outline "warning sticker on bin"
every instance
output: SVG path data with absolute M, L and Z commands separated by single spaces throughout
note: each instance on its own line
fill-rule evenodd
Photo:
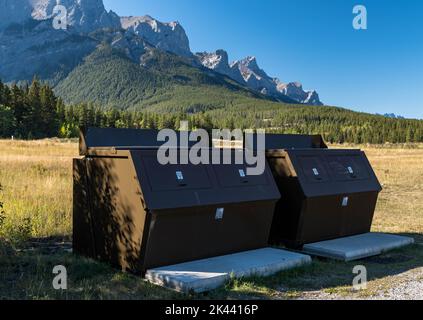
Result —
M 223 218 L 224 212 L 224 208 L 218 208 L 216 211 L 215 219 L 218 220 L 222 220 Z
M 176 171 L 176 174 L 177 180 L 182 181 L 180 180 L 184 180 L 184 177 L 182 172 L 180 171 Z
M 344 197 L 342 202 L 342 206 L 345 207 L 347 207 L 349 202 L 349 197 Z

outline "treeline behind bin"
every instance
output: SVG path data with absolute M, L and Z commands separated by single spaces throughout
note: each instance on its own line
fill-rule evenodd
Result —
M 169 128 L 178 129 L 182 120 L 189 120 L 190 129 L 202 128 L 209 130 L 214 128 L 245 129 L 263 128 L 272 133 L 309 134 L 322 134 L 327 142 L 334 143 L 366 143 L 379 144 L 388 142 L 393 143 L 408 143 L 423 142 L 423 120 L 393 119 L 381 116 L 355 112 L 340 108 L 331 107 L 301 106 L 267 103 L 264 99 L 256 107 L 228 106 L 215 109 L 206 108 L 196 105 L 182 107 L 175 105 L 175 109 L 165 113 L 154 112 L 154 107 L 147 110 L 121 110 L 117 108 L 104 109 L 92 102 L 66 106 L 62 100 L 54 94 L 53 89 L 35 78 L 31 84 L 19 86 L 15 84 L 7 86 L 0 81 L 0 138 L 14 138 L 33 139 L 53 137 L 68 138 L 79 137 L 79 127 L 141 128 L 156 129 Z M 191 110 L 207 110 L 195 113 Z

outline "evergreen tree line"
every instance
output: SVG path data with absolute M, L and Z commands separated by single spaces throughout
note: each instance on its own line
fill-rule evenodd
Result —
M 202 111 L 196 113 L 186 112 L 159 113 L 148 111 L 135 111 L 112 109 L 105 110 L 98 105 L 91 103 L 66 106 L 60 98 L 56 97 L 51 87 L 34 78 L 30 85 L 19 86 L 15 84 L 8 86 L 0 82 L 0 137 L 7 138 L 13 136 L 24 139 L 31 139 L 53 137 L 70 138 L 77 137 L 81 126 L 109 127 L 116 128 L 140 128 L 161 129 L 166 128 L 179 129 L 181 119 L 189 121 L 190 129 L 202 128 L 209 131 L 214 128 L 245 129 L 253 129 L 264 128 L 269 132 L 280 133 L 315 134 L 322 134 L 327 141 L 334 143 L 372 143 L 377 144 L 389 142 L 394 143 L 423 142 L 423 121 L 419 120 L 397 119 L 390 119 L 386 117 L 354 112 L 338 108 L 294 106 L 283 106 L 264 108 L 223 108 L 212 110 L 208 108 L 197 108 Z

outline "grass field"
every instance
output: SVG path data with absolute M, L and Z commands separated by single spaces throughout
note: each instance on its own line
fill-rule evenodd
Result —
M 77 143 L 73 141 L 45 140 L 41 141 L 10 141 L 2 140 L 0 144 L 0 183 L 3 189 L 0 193 L 0 201 L 4 203 L 4 213 L 0 217 L 0 299 L 152 299 L 165 298 L 180 299 L 186 296 L 153 286 L 134 276 L 125 274 L 88 259 L 77 257 L 68 252 L 71 231 L 72 179 L 71 174 L 72 158 L 77 155 Z M 410 147 L 392 146 L 372 147 L 363 146 L 384 188 L 379 201 L 374 222 L 374 230 L 415 237 L 416 245 L 357 263 L 341 263 L 323 259 L 317 260 L 310 266 L 287 272 L 265 279 L 247 279 L 231 281 L 223 288 L 204 295 L 189 296 L 194 299 L 237 298 L 249 299 L 254 298 L 285 299 L 302 298 L 308 299 L 321 298 L 329 299 L 350 298 L 395 298 L 395 288 L 423 283 L 423 145 Z M 350 290 L 353 276 L 352 269 L 357 264 L 363 264 L 367 267 L 370 280 L 367 290 L 356 292 Z M 68 291 L 54 291 L 51 283 L 54 276 L 51 271 L 55 265 L 66 265 L 69 277 Z

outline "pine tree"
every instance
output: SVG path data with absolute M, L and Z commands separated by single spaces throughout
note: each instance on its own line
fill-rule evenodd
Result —
M 59 127 L 59 121 L 57 111 L 57 99 L 54 94 L 51 88 L 47 85 L 43 85 L 40 90 L 41 116 L 41 123 L 42 127 L 40 129 L 40 133 L 42 133 L 44 137 L 52 137 L 57 135 Z
M 16 127 L 14 131 L 14 135 L 21 138 L 26 138 L 28 134 L 29 130 L 29 125 L 26 121 L 26 114 L 30 113 L 27 103 L 25 94 L 16 84 L 12 84 L 10 92 L 10 106 L 14 115 L 16 123 Z
M 28 107 L 27 112 L 23 116 L 23 121 L 26 128 L 26 136 L 29 138 L 39 138 L 44 136 L 43 128 L 42 113 L 41 111 L 42 107 L 40 95 L 41 91 L 40 83 L 35 76 L 28 90 L 28 94 L 26 98 Z

